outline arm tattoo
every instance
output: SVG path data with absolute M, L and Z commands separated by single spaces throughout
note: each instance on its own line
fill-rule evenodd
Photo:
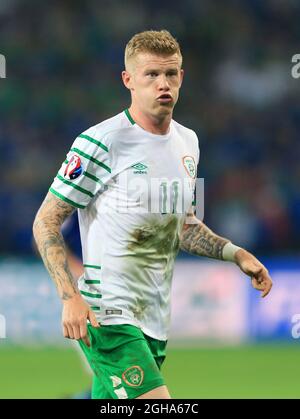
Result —
M 212 232 L 205 224 L 195 218 L 193 219 L 197 221 L 193 224 L 184 224 L 181 234 L 180 239 L 180 248 L 186 251 L 195 255 L 208 257 L 223 260 L 222 252 L 224 245 L 230 241 L 221 237 Z
M 60 296 L 63 300 L 67 300 L 79 293 L 77 283 L 72 275 L 67 262 L 67 254 L 64 241 L 61 232 L 61 226 L 65 219 L 73 213 L 75 208 L 56 197 L 49 191 L 46 197 L 36 216 L 33 226 L 33 232 L 36 243 L 44 263 L 49 273 L 56 285 Z

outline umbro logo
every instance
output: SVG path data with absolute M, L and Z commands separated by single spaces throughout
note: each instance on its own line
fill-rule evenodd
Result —
M 136 174 L 147 174 L 147 169 L 149 168 L 145 165 L 141 163 L 137 163 L 131 166 L 133 167 L 131 168 L 135 169 L 133 173 Z

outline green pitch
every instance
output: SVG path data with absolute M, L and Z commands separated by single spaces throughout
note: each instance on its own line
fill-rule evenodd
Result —
M 169 348 L 167 360 L 163 368 L 163 373 L 173 398 L 300 398 L 300 364 L 299 360 L 300 350 L 297 344 L 287 346 L 273 345 L 233 348 L 224 348 L 202 349 L 198 348 L 184 349 Z M 79 356 L 73 348 L 60 349 L 54 348 L 31 349 L 2 347 L 0 351 L 0 398 L 65 398 L 88 388 L 90 381 L 90 377 L 83 366 Z

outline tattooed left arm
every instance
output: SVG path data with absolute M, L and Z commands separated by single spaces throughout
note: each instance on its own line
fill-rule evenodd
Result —
M 229 243 L 229 240 L 219 236 L 214 233 L 202 222 L 193 216 L 188 218 L 191 223 L 185 223 L 182 230 L 180 238 L 180 248 L 192 254 L 200 256 L 204 256 L 217 259 L 223 259 L 223 249 L 226 243 Z
M 267 269 L 253 255 L 244 249 L 235 246 L 227 239 L 219 236 L 207 227 L 203 222 L 199 220 L 193 215 L 189 214 L 187 217 L 180 236 L 180 248 L 195 255 L 208 257 L 223 260 L 228 260 L 237 264 L 244 273 L 251 277 L 252 287 L 262 292 L 262 297 L 265 297 L 270 292 L 272 285 L 272 281 Z

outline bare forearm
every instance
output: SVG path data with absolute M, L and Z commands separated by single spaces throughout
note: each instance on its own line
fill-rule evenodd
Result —
M 200 256 L 206 256 L 212 258 L 230 261 L 236 263 L 243 272 L 251 277 L 252 286 L 256 289 L 262 292 L 262 297 L 267 296 L 272 287 L 272 281 L 267 270 L 252 254 L 241 248 L 231 243 L 229 240 L 219 236 L 214 233 L 203 223 L 192 214 L 188 214 L 187 218 L 182 230 L 180 237 L 180 248 L 190 253 Z
M 42 206 L 37 215 L 33 227 L 34 237 L 39 251 L 46 267 L 58 290 L 59 295 L 63 301 L 72 298 L 75 294 L 79 294 L 77 282 L 72 275 L 67 262 L 67 253 L 64 241 L 60 231 L 61 225 L 63 221 L 69 214 L 73 210 L 68 207 L 64 207 L 64 203 L 58 204 L 56 200 L 50 196 L 43 202 L 47 207 L 47 211 L 45 211 L 44 206 Z M 53 212 L 51 212 L 51 207 L 53 204 Z M 58 209 L 59 204 L 62 206 Z M 54 208 L 56 212 L 54 214 Z
M 212 232 L 205 224 L 198 220 L 196 220 L 194 224 L 184 224 L 180 239 L 180 248 L 183 250 L 195 255 L 208 257 L 218 259 L 223 259 L 223 249 L 226 244 L 229 240 L 219 236 Z

